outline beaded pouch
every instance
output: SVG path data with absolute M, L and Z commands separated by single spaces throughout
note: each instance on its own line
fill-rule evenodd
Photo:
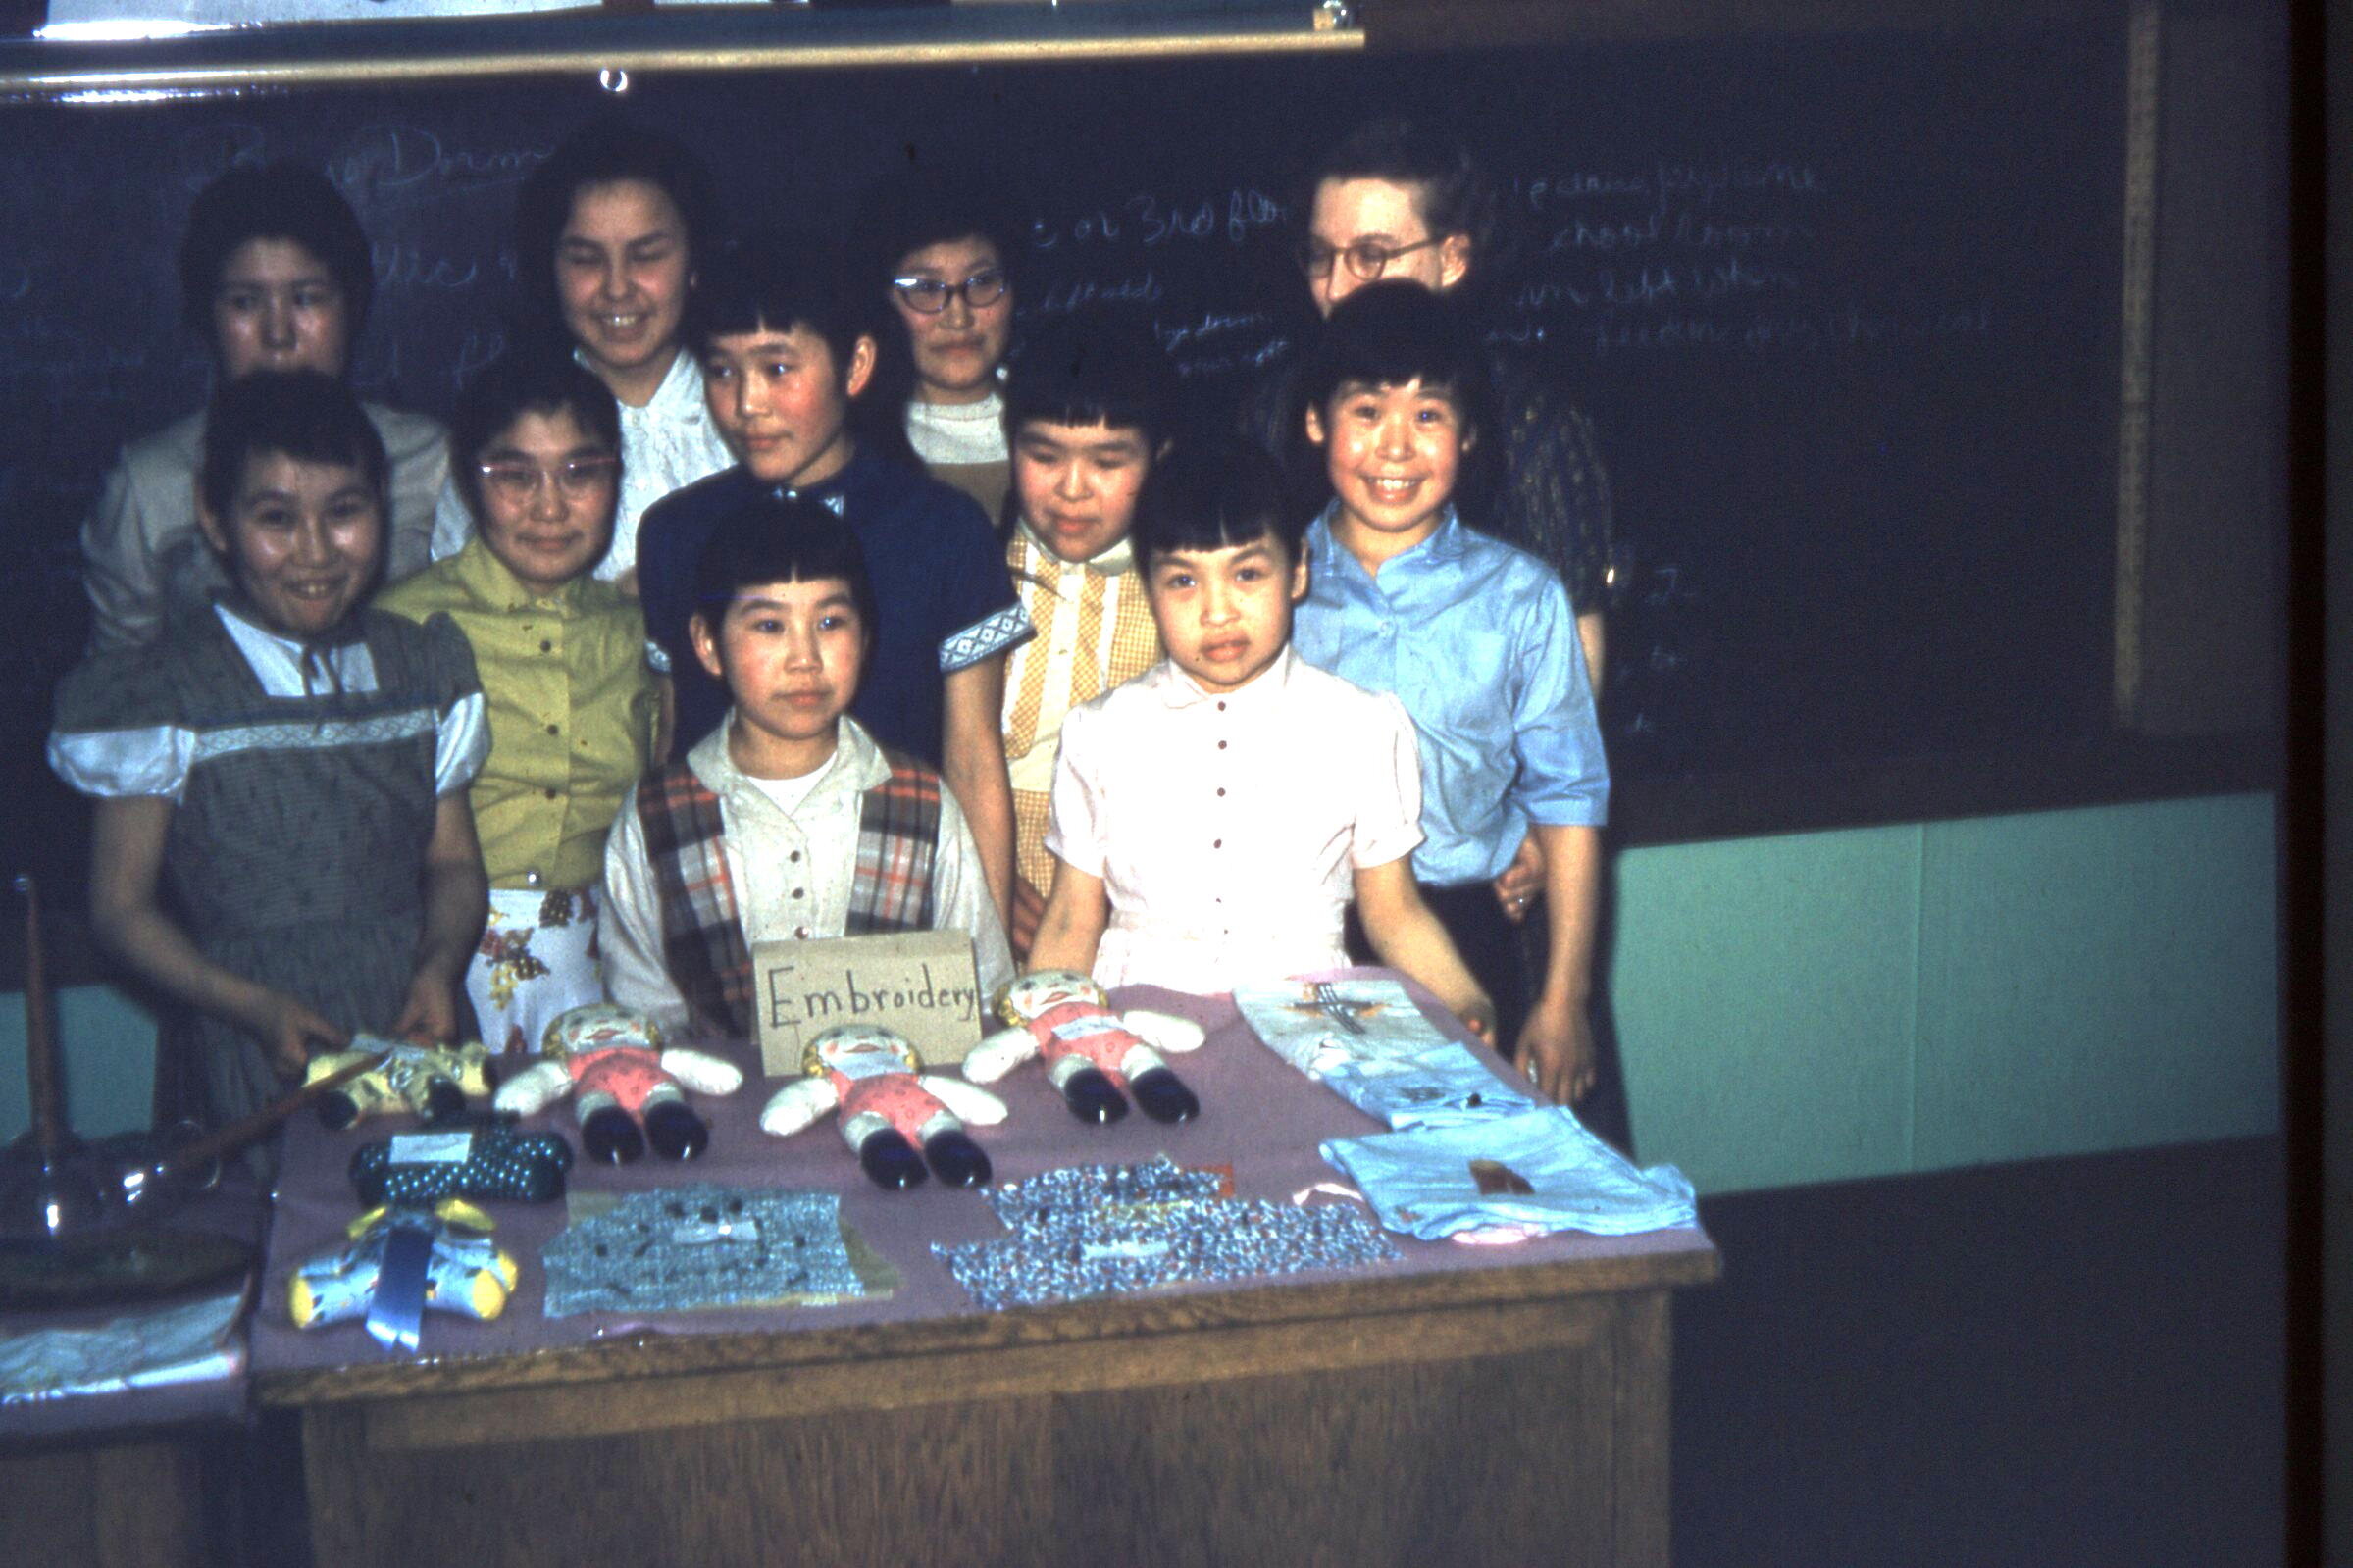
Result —
M 574 1222 L 542 1251 L 548 1318 L 590 1312 L 666 1312 L 781 1303 L 819 1304 L 868 1293 L 851 1259 L 840 1221 L 839 1195 L 829 1191 L 786 1189 L 754 1190 L 699 1184 L 629 1193 L 604 1213 Z
M 425 1207 L 450 1196 L 545 1202 L 562 1196 L 572 1156 L 570 1145 L 556 1133 L 522 1134 L 509 1123 L 491 1118 L 476 1125 L 406 1134 L 367 1143 L 354 1152 L 348 1174 L 362 1204 L 372 1207 L 386 1203 Z

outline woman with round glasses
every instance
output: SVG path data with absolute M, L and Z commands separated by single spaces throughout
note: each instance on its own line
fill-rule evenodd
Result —
M 995 197 L 974 182 L 918 172 L 897 176 L 872 192 L 864 205 L 857 249 L 861 273 L 889 302 L 889 317 L 874 334 L 882 351 L 867 404 L 903 429 L 904 444 L 934 477 L 974 497 L 993 521 L 1000 524 L 1011 476 L 997 384 L 1010 343 L 1014 302 L 1008 267 L 1014 250 Z M 899 446 L 895 430 L 876 432 L 887 450 Z
M 490 754 L 471 786 L 471 803 L 490 886 L 488 924 L 465 979 L 483 1038 L 496 1050 L 536 1050 L 546 1023 L 572 1006 L 603 998 L 595 941 L 604 841 L 622 799 L 654 755 L 657 735 L 655 680 L 644 665 L 644 623 L 635 600 L 591 573 L 611 542 L 621 477 L 621 424 L 615 397 L 601 379 L 554 348 L 507 356 L 482 372 L 461 396 L 452 431 L 453 475 L 476 525 L 463 550 L 383 594 L 379 606 L 418 622 L 447 612 L 471 642 L 487 709 Z

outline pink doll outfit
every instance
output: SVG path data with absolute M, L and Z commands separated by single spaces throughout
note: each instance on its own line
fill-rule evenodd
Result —
M 1124 1026 L 1116 1015 L 1098 1003 L 1083 999 L 1057 1004 L 1024 1026 L 1037 1042 L 1042 1059 L 1049 1070 L 1065 1057 L 1079 1056 L 1108 1075 L 1116 1085 L 1126 1082 L 1121 1065 L 1136 1047 L 1151 1043 Z
M 657 1092 L 666 1089 L 673 1097 L 680 1093 L 674 1079 L 660 1064 L 659 1052 L 640 1045 L 618 1045 L 578 1053 L 567 1059 L 578 1098 L 603 1093 L 612 1097 L 623 1110 L 636 1117 Z
M 825 1075 L 839 1095 L 841 1116 L 844 1125 L 863 1115 L 877 1115 L 919 1147 L 923 1141 L 926 1129 L 944 1114 L 952 1114 L 945 1103 L 922 1086 L 917 1075 L 906 1071 L 852 1077 L 830 1067 Z

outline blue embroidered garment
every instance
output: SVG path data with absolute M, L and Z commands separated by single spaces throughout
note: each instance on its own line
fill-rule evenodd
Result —
M 1522 1085 L 1499 1076 L 1468 1048 L 1445 1036 L 1426 1019 L 1398 980 L 1356 979 L 1319 983 L 1289 981 L 1236 986 L 1235 1000 L 1246 1021 L 1270 1049 L 1357 1107 L 1396 1128 L 1486 1119 L 1541 1106 Z
M 1549 1107 L 1512 1115 L 1323 1142 L 1322 1157 L 1348 1176 L 1389 1229 L 1430 1240 L 1483 1227 L 1521 1227 L 1540 1232 L 1573 1229 L 1601 1235 L 1621 1235 L 1697 1224 L 1695 1193 L 1689 1182 L 1670 1164 L 1639 1170 L 1583 1126 L 1566 1108 Z

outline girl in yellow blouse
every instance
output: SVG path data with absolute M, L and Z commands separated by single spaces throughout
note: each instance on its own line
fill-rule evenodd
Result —
M 460 552 L 384 593 L 380 607 L 421 622 L 437 611 L 450 614 L 472 644 L 488 710 L 491 751 L 471 791 L 490 889 L 488 924 L 466 980 L 483 1039 L 496 1049 L 536 1051 L 545 1023 L 572 1006 L 603 998 L 595 944 L 605 837 L 624 796 L 655 754 L 658 706 L 653 677 L 645 666 L 643 622 L 634 600 L 591 573 L 611 545 L 620 477 L 620 420 L 613 394 L 594 376 L 560 354 L 524 352 L 487 367 L 463 393 L 452 431 L 452 477 L 473 515 L 476 532 Z

